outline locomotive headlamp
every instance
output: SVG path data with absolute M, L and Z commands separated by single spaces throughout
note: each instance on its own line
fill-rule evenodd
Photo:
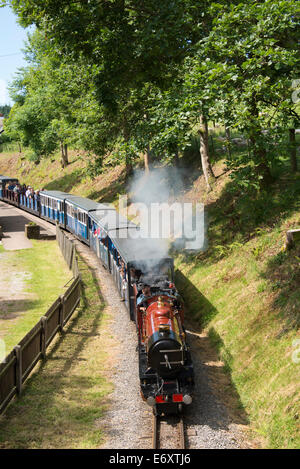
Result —
M 191 396 L 186 394 L 186 395 L 183 396 L 183 402 L 187 405 L 191 404 L 192 402 L 192 398 Z
M 152 407 L 154 406 L 156 402 L 154 397 L 153 396 L 149 396 L 146 401 L 149 406 Z

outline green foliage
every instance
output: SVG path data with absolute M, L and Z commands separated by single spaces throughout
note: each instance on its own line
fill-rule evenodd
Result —
M 0 114 L 3 114 L 4 117 L 7 118 L 11 109 L 11 106 L 9 105 L 0 105 Z
M 27 149 L 25 152 L 25 158 L 30 161 L 37 163 L 41 160 L 40 159 L 39 155 L 36 154 L 34 150 L 30 149 Z
M 155 161 L 171 163 L 184 153 L 188 155 L 192 140 L 199 133 L 200 115 L 225 125 L 232 131 L 238 131 L 248 143 L 245 151 L 238 154 L 230 151 L 230 141 L 225 143 L 228 149 L 228 167 L 241 188 L 252 187 L 257 190 L 269 183 L 276 174 L 277 163 L 283 147 L 287 148 L 286 131 L 299 125 L 299 110 L 293 96 L 293 83 L 298 77 L 300 63 L 297 30 L 299 23 L 298 6 L 295 0 L 221 2 L 186 0 L 139 1 L 135 0 L 92 0 L 87 3 L 62 1 L 59 5 L 52 0 L 11 0 L 10 3 L 24 25 L 35 24 L 38 30 L 30 37 L 25 53 L 29 66 L 22 70 L 11 85 L 11 95 L 32 121 L 30 132 L 16 112 L 16 135 L 40 155 L 50 154 L 61 142 L 85 149 L 91 154 L 90 171 L 97 174 L 103 166 L 125 162 L 128 167 L 135 161 L 137 155 L 148 150 Z M 198 145 L 193 157 L 200 158 Z M 11 136 L 14 131 L 13 122 L 10 127 Z

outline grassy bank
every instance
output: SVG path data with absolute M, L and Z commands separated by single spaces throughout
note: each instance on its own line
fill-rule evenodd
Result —
M 107 317 L 104 310 L 105 306 L 98 289 L 97 283 L 84 263 L 80 260 L 79 265 L 84 285 L 84 292 L 82 304 L 67 326 L 62 338 L 57 337 L 47 353 L 47 358 L 35 371 L 25 386 L 24 393 L 20 399 L 15 400 L 0 419 L 0 448 L 98 448 L 102 442 L 104 435 L 101 428 L 101 418 L 107 403 L 107 396 L 111 390 L 111 386 L 106 377 L 106 371 L 109 366 L 110 360 L 107 351 L 111 349 L 110 338 L 106 335 Z
M 23 183 L 29 184 L 36 189 L 55 190 L 59 190 L 86 197 L 99 201 L 104 200 L 108 202 L 112 202 L 116 199 L 118 194 L 124 191 L 125 183 L 125 171 L 122 165 L 115 167 L 92 179 L 88 175 L 86 169 L 86 156 L 82 152 L 69 151 L 69 164 L 63 171 L 60 162 L 60 155 L 56 154 L 51 158 L 45 158 L 37 165 L 27 160 L 23 154 L 13 153 L 0 153 L 0 174 L 17 177 Z
M 26 334 L 36 323 L 58 296 L 65 291 L 64 285 L 70 279 L 72 275 L 68 269 L 58 247 L 56 241 L 38 241 L 32 240 L 33 248 L 15 251 L 7 251 L 3 250 L 1 253 L 1 266 L 0 283 L 1 289 L 0 312 L 0 338 L 5 341 L 7 352 L 11 350 Z
M 286 230 L 300 226 L 300 177 L 283 174 L 282 179 L 266 192 L 256 196 L 235 190 L 230 182 L 226 183 L 217 198 L 209 204 L 210 223 L 209 234 L 210 247 L 207 252 L 196 256 L 181 255 L 177 256 L 178 283 L 196 327 L 206 331 L 217 349 L 234 386 L 240 397 L 241 404 L 248 414 L 252 430 L 262 437 L 263 447 L 278 448 L 300 448 L 300 422 L 299 387 L 300 364 L 293 361 L 293 354 L 296 350 L 294 340 L 299 339 L 300 311 L 300 245 L 286 253 L 283 249 Z

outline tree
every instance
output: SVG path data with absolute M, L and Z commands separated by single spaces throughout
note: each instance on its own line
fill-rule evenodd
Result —
M 209 81 L 213 80 L 220 86 L 220 99 L 225 99 L 236 127 L 241 130 L 251 143 L 250 160 L 247 154 L 242 160 L 231 162 L 231 165 L 237 169 L 241 169 L 244 175 L 252 174 L 259 183 L 267 184 L 271 178 L 271 165 L 276 156 L 275 146 L 278 130 L 276 119 L 280 114 L 282 123 L 286 125 L 292 112 L 291 87 L 291 80 L 297 76 L 299 68 L 299 55 L 297 33 L 299 25 L 299 16 L 295 15 L 297 11 L 297 1 L 274 1 L 266 0 L 262 2 L 241 2 L 236 5 L 229 5 L 226 11 L 217 5 L 213 7 L 217 15 L 214 25 L 205 42 L 201 55 L 209 63 L 210 71 L 207 75 Z
M 3 105 L 1 106 L 0 107 L 0 114 L 1 114 L 6 118 L 7 118 L 11 109 L 11 106 L 9 105 Z
M 58 4 L 53 0 L 10 0 L 23 25 L 36 24 L 40 32 L 31 42 L 32 47 L 26 51 L 32 68 L 26 74 L 25 96 L 21 86 L 15 96 L 18 104 L 28 106 L 35 95 L 40 96 L 50 121 L 46 124 L 46 114 L 40 129 L 41 142 L 46 141 L 50 135 L 56 135 L 57 144 L 61 145 L 64 162 L 66 145 L 73 143 L 97 154 L 93 167 L 100 172 L 103 165 L 125 161 L 127 175 L 131 172 L 133 162 L 139 153 L 144 154 L 146 167 L 149 158 L 178 163 L 179 154 L 187 146 L 191 133 L 198 133 L 201 142 L 199 152 L 208 189 L 214 177 L 209 154 L 208 122 L 212 120 L 224 123 L 229 137 L 228 129 L 238 129 L 250 143 L 249 152 L 237 157 L 228 150 L 228 165 L 242 184 L 253 181 L 257 187 L 270 181 L 272 167 L 278 153 L 278 139 L 283 139 L 284 133 L 298 122 L 298 113 L 292 101 L 291 81 L 297 77 L 299 66 L 297 4 L 295 0 L 231 1 L 161 0 L 88 0 L 80 2 L 63 0 Z

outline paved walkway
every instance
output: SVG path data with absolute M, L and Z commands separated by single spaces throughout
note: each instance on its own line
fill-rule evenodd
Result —
M 42 237 L 47 236 L 53 236 L 55 233 L 55 227 L 37 217 L 15 207 L 0 201 L 0 224 L 3 229 L 3 234 L 2 243 L 5 250 L 15 250 L 31 248 L 33 243 L 25 236 L 25 225 L 32 221 L 36 222 L 41 227 L 40 232 Z

